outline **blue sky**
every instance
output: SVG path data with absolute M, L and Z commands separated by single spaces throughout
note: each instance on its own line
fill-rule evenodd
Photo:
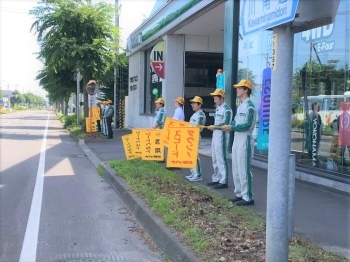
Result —
M 0 84 L 1 88 L 6 90 L 8 85 L 10 90 L 18 89 L 21 92 L 36 92 L 37 94 L 44 95 L 44 92 L 35 80 L 37 73 L 42 67 L 42 63 L 36 59 L 36 55 L 34 53 L 39 51 L 39 47 L 36 40 L 36 36 L 30 32 L 31 24 L 35 21 L 32 17 L 28 15 L 28 11 L 38 4 L 36 0 L 1 0 L 0 4 Z M 155 0 L 120 0 L 121 9 L 120 22 L 122 45 L 125 45 L 126 39 L 130 33 L 140 25 L 144 18 L 148 16 L 154 6 Z M 106 0 L 104 2 L 115 4 L 115 0 Z M 101 2 L 97 0 L 93 0 L 93 2 Z

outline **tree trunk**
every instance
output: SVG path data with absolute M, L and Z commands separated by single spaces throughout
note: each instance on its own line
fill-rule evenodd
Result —
M 68 115 L 68 108 L 69 98 L 71 97 L 66 97 L 65 100 L 65 115 Z

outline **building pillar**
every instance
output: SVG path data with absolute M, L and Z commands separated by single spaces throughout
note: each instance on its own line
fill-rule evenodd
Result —
M 162 80 L 162 96 L 165 101 L 165 109 L 168 117 L 172 117 L 175 109 L 174 105 L 174 101 L 177 97 L 182 96 L 183 98 L 184 90 L 184 35 L 164 35 L 165 45 L 165 79 Z
M 240 0 L 235 0 L 231 1 L 225 1 L 224 27 L 224 57 L 223 70 L 225 73 L 225 91 L 226 95 L 225 100 L 227 104 L 231 107 L 234 116 L 236 112 L 236 92 L 233 88 L 233 84 L 237 84 L 238 70 L 238 57 L 239 35 L 239 20 L 240 4 Z M 231 131 L 229 147 L 229 152 L 233 151 L 232 150 L 232 146 L 234 133 Z

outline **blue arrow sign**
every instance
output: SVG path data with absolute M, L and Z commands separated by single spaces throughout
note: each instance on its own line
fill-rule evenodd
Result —
M 0 105 L 3 105 L 4 103 L 4 102 L 1 98 L 0 100 Z
M 243 0 L 243 4 L 242 8 L 240 21 L 242 28 L 242 36 L 245 36 L 249 34 L 263 30 L 270 29 L 277 26 L 294 20 L 298 5 L 299 0 Z

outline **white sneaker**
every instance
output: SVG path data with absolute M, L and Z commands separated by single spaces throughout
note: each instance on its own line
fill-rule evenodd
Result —
M 186 179 L 190 179 L 193 178 L 193 174 L 186 176 Z
M 192 176 L 194 177 L 187 179 L 192 182 L 202 181 L 203 180 L 202 177 Z

